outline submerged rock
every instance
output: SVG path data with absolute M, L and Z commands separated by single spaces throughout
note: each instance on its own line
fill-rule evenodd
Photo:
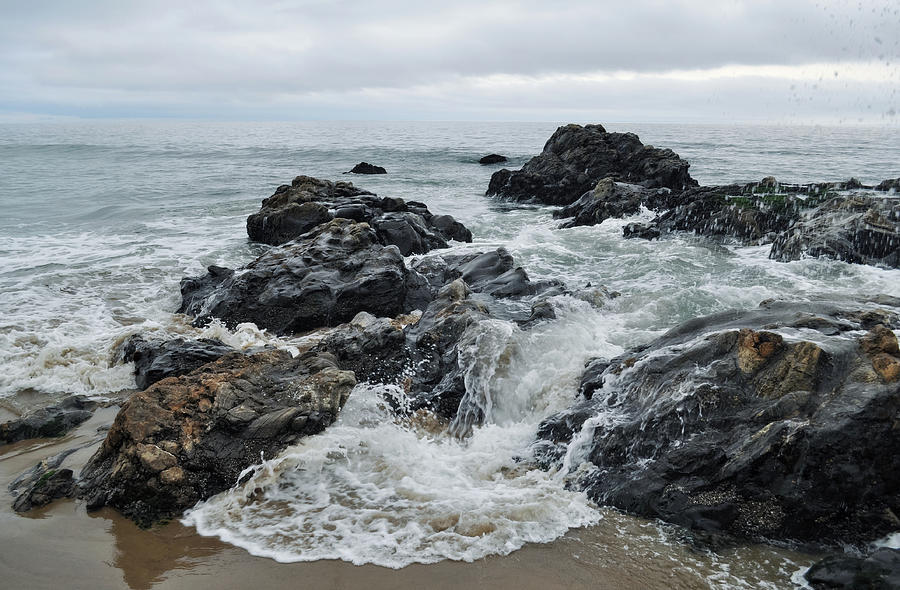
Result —
M 397 247 L 381 245 L 374 230 L 367 224 L 336 218 L 288 245 L 272 249 L 236 272 L 210 271 L 206 276 L 183 279 L 181 283 L 182 304 L 178 311 L 194 316 L 199 324 L 217 317 L 229 326 L 250 321 L 277 334 L 299 333 L 325 326 L 335 326 L 350 320 L 361 311 L 389 317 L 415 309 L 421 302 L 416 298 L 421 287 L 410 274 Z
M 155 340 L 146 340 L 140 335 L 134 335 L 126 342 L 123 351 L 123 361 L 134 362 L 134 372 L 137 388 L 142 390 L 164 378 L 186 374 L 207 363 L 213 361 L 230 352 L 235 352 L 233 348 L 217 340 L 208 339 L 186 340 L 179 338 L 165 341 Z
M 600 125 L 578 125 L 570 124 L 557 129 L 547 142 L 541 154 L 531 159 L 521 170 L 515 171 L 504 169 L 493 174 L 486 194 L 519 201 L 533 201 L 553 205 L 569 205 L 593 188 L 599 180 L 609 177 L 617 181 L 636 184 L 649 188 L 667 187 L 678 191 L 697 184 L 688 173 L 689 164 L 672 151 L 643 145 L 636 134 L 628 133 L 609 133 Z
M 506 157 L 498 154 L 491 154 L 481 158 L 479 161 L 480 164 L 493 164 L 505 162 L 508 160 Z
M 0 444 L 9 443 L 32 438 L 55 437 L 62 436 L 70 430 L 89 419 L 97 407 L 98 403 L 84 396 L 69 396 L 61 402 L 57 404 L 29 412 L 19 418 L 0 425 Z
M 882 451 L 900 446 L 900 433 L 895 426 L 900 408 L 900 354 L 896 350 L 897 309 L 874 304 L 796 303 L 771 302 L 754 311 L 722 313 L 686 322 L 646 347 L 612 360 L 601 359 L 587 367 L 581 386 L 585 399 L 541 424 L 536 454 L 549 464 L 558 464 L 572 440 L 578 439 L 569 455 L 586 460 L 594 468 L 575 476 L 574 485 L 583 489 L 597 502 L 714 534 L 723 533 L 749 538 L 791 540 L 826 544 L 849 543 L 864 544 L 895 530 L 900 507 L 900 464 L 895 454 Z M 856 334 L 869 327 L 865 338 Z
M 386 169 L 380 166 L 370 164 L 366 162 L 361 162 L 353 167 L 348 173 L 361 174 L 385 174 L 387 173 Z
M 834 198 L 823 204 L 808 218 L 797 223 L 774 241 L 769 257 L 779 261 L 796 260 L 805 256 L 823 256 L 853 263 L 877 265 L 895 268 L 900 267 L 900 198 L 878 196 L 849 195 Z
M 307 353 L 294 359 L 287 351 L 269 350 L 250 355 L 231 353 L 186 375 L 161 381 L 142 392 L 136 393 L 124 403 L 102 445 L 83 469 L 77 495 L 87 500 L 89 509 L 111 505 L 142 526 L 176 516 L 188 507 L 234 485 L 243 469 L 268 459 L 306 435 L 317 433 L 334 421 L 356 382 L 352 373 L 338 369 L 332 357 Z
M 348 182 L 333 182 L 306 176 L 297 176 L 291 185 L 281 185 L 273 195 L 263 201 L 260 211 L 248 217 L 247 230 L 251 239 L 273 245 L 280 245 L 297 238 L 336 217 L 369 223 L 375 230 L 381 245 L 396 245 L 404 256 L 416 253 L 424 253 L 432 249 L 447 247 L 447 240 L 472 242 L 471 232 L 450 215 L 433 215 L 423 203 L 393 198 L 381 198 L 374 194 L 357 188 Z

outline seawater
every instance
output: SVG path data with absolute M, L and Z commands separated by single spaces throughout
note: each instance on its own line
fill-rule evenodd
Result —
M 767 259 L 768 247 L 739 247 L 681 235 L 652 242 L 622 239 L 623 220 L 609 220 L 598 226 L 560 230 L 547 208 L 512 206 L 483 196 L 493 166 L 479 166 L 478 157 L 494 151 L 509 156 L 507 167 L 517 168 L 538 152 L 558 124 L 412 123 L 209 123 L 128 121 L 0 125 L 0 365 L 0 405 L 18 412 L 26 402 L 80 393 L 101 397 L 134 387 L 131 367 L 117 362 L 115 348 L 130 335 L 216 337 L 241 348 L 266 343 L 289 348 L 295 344 L 245 324 L 232 332 L 216 324 L 200 330 L 172 312 L 179 306 L 178 280 L 202 272 L 208 264 L 238 267 L 265 250 L 247 240 L 244 221 L 275 188 L 299 174 L 349 180 L 380 195 L 422 201 L 435 213 L 450 213 L 472 229 L 476 242 L 452 247 L 458 253 L 505 246 L 534 279 L 559 278 L 576 287 L 599 284 L 622 294 L 598 309 L 565 296 L 554 301 L 559 319 L 525 332 L 514 326 L 485 323 L 478 346 L 460 357 L 488 419 L 464 441 L 390 418 L 383 397 L 400 393 L 364 384 L 357 387 L 336 425 L 250 470 L 247 482 L 193 509 L 186 522 L 255 553 L 287 562 L 333 558 L 396 567 L 445 559 L 471 560 L 492 554 L 506 554 L 530 542 L 549 542 L 570 530 L 618 517 L 564 487 L 567 474 L 537 471 L 526 458 L 536 426 L 546 416 L 571 404 L 585 359 L 613 355 L 648 341 L 684 319 L 725 309 L 753 307 L 769 297 L 803 300 L 824 295 L 850 296 L 900 292 L 900 271 L 812 259 L 780 264 Z M 855 177 L 868 184 L 899 176 L 900 140 L 891 128 L 768 127 L 606 124 L 608 130 L 637 132 L 645 143 L 671 148 L 692 163 L 691 174 L 703 184 L 752 181 L 771 175 L 788 182 L 833 181 Z M 717 575 L 711 586 L 783 587 L 799 565 L 773 549 L 763 557 L 765 576 L 728 560 L 702 559 Z M 635 551 L 677 551 L 673 532 L 628 538 Z M 356 163 L 364 160 L 388 168 L 385 176 L 342 176 Z

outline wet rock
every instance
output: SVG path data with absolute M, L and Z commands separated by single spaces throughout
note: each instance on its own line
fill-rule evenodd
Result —
M 37 507 L 44 506 L 56 499 L 72 496 L 75 485 L 72 469 L 51 469 L 46 472 L 26 490 L 17 496 L 13 504 L 13 509 L 17 512 L 25 512 Z
M 404 374 L 410 371 L 410 354 L 406 344 L 406 335 L 404 329 L 417 321 L 421 314 L 391 318 L 377 318 L 365 312 L 361 312 L 348 324 L 328 335 L 319 346 L 320 350 L 326 351 L 332 354 L 341 368 L 353 371 L 358 381 L 379 384 L 399 384 Z
M 420 288 L 411 278 L 398 247 L 381 245 L 374 230 L 367 224 L 344 219 L 335 219 L 287 245 L 270 250 L 235 273 L 229 274 L 220 280 L 221 275 L 182 279 L 182 303 L 179 312 L 195 316 L 197 324 L 217 317 L 230 326 L 248 321 L 277 334 L 299 333 L 325 326 L 335 326 L 350 320 L 361 311 L 389 317 L 409 311 L 420 302 L 415 299 L 415 291 Z
M 634 222 L 624 226 L 623 231 L 623 237 L 627 239 L 636 238 L 651 240 L 660 238 L 661 233 L 658 227 L 654 224 L 646 224 Z
M 600 359 L 588 366 L 581 383 L 583 398 L 570 409 L 546 420 L 539 429 L 541 461 L 557 466 L 569 441 L 591 420 L 585 445 L 577 450 L 593 468 L 573 476 L 572 485 L 583 489 L 599 503 L 711 533 L 758 539 L 778 539 L 830 545 L 845 543 L 864 545 L 895 530 L 900 501 L 900 467 L 894 454 L 882 450 L 900 445 L 900 435 L 895 426 L 900 406 L 900 383 L 885 377 L 875 360 L 882 355 L 898 360 L 895 334 L 886 326 L 875 325 L 864 337 L 858 335 L 870 315 L 896 319 L 897 309 L 859 302 L 794 303 L 771 301 L 752 311 L 720 313 L 686 322 L 649 345 L 611 360 Z M 797 326 L 807 331 L 798 339 Z
M 895 590 L 900 588 L 900 549 L 880 548 L 866 558 L 847 555 L 835 555 L 829 556 L 816 563 L 803 576 L 815 590 Z
M 251 239 L 273 245 L 280 245 L 295 239 L 336 218 L 340 218 L 369 223 L 375 230 L 381 245 L 396 245 L 404 256 L 416 253 L 424 253 L 432 249 L 447 247 L 447 240 L 472 242 L 471 232 L 450 215 L 433 215 L 423 203 L 394 198 L 381 198 L 370 192 L 359 189 L 349 182 L 334 182 L 306 176 L 297 176 L 291 185 L 281 185 L 273 195 L 263 201 L 260 211 L 248 217 L 247 230 Z
M 878 184 L 875 188 L 880 191 L 889 191 L 900 192 L 900 178 L 885 180 Z
M 126 343 L 123 349 L 123 361 L 134 362 L 134 371 L 137 388 L 142 390 L 164 378 L 186 374 L 208 362 L 213 361 L 230 352 L 234 352 L 233 348 L 217 340 L 210 339 L 186 340 L 179 338 L 166 341 L 154 340 L 146 340 L 140 335 L 134 335 Z
M 638 185 L 617 182 L 611 178 L 604 178 L 598 182 L 594 188 L 580 197 L 577 201 L 555 212 L 554 218 L 571 218 L 561 224 L 561 228 L 600 224 L 608 218 L 620 218 L 639 213 L 641 205 L 654 209 L 664 205 L 671 191 L 667 189 L 648 189 Z
M 98 405 L 96 401 L 91 400 L 84 396 L 71 396 L 54 405 L 29 412 L 20 418 L 0 424 L 0 444 L 9 443 L 31 438 L 56 437 L 62 436 L 75 427 L 89 419 Z
M 547 142 L 541 154 L 533 158 L 519 171 L 501 170 L 492 175 L 486 194 L 519 201 L 533 201 L 553 205 L 569 205 L 594 188 L 598 181 L 606 177 L 622 182 L 637 184 L 649 188 L 665 187 L 679 191 L 696 183 L 688 173 L 689 164 L 670 150 L 645 146 L 633 133 L 609 133 L 600 125 L 578 125 L 570 124 L 557 129 Z
M 89 509 L 110 505 L 143 526 L 178 515 L 185 509 L 232 486 L 243 469 L 275 455 L 304 436 L 319 432 L 334 420 L 356 383 L 353 373 L 340 370 L 330 355 L 308 353 L 293 359 L 287 351 L 269 350 L 250 355 L 231 353 L 188 374 L 161 381 L 127 399 L 97 453 L 87 462 L 78 485 L 78 495 L 87 500 Z
M 819 207 L 810 217 L 795 224 L 774 241 L 769 257 L 779 261 L 789 261 L 807 257 L 817 257 L 822 256 L 852 263 L 876 265 L 894 268 L 900 267 L 900 198 L 878 196 L 844 195 L 831 199 Z
M 479 161 L 480 164 L 493 164 L 505 162 L 507 161 L 507 157 L 497 154 L 491 154 L 481 158 Z
M 353 167 L 349 172 L 355 174 L 385 174 L 387 173 L 386 169 L 380 166 L 370 164 L 366 162 L 361 162 Z

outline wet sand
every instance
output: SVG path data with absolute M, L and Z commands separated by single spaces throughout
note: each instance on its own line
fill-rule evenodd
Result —
M 22 516 L 11 512 L 11 496 L 4 494 L 0 510 L 0 587 L 10 590 L 72 588 L 191 589 L 286 588 L 309 587 L 320 589 L 466 588 L 479 587 L 521 589 L 703 589 L 713 587 L 792 588 L 791 574 L 814 561 L 815 557 L 764 546 L 747 546 L 717 555 L 699 551 L 673 540 L 674 530 L 608 510 L 598 526 L 575 531 L 549 544 L 531 544 L 507 556 L 494 556 L 471 563 L 445 561 L 430 565 L 413 565 L 399 570 L 335 561 L 284 564 L 255 556 L 218 540 L 199 536 L 195 531 L 176 522 L 144 531 L 109 508 L 88 514 L 81 502 L 65 500 Z M 91 455 L 102 435 L 96 429 L 111 422 L 117 408 L 101 409 L 91 420 L 62 439 L 29 441 L 0 447 L 0 483 L 4 490 L 17 475 L 43 459 L 70 447 L 95 443 L 69 456 L 62 466 L 77 469 Z

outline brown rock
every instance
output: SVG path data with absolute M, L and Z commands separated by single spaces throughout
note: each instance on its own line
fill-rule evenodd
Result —
M 871 355 L 880 353 L 884 353 L 895 356 L 900 355 L 900 349 L 897 338 L 893 331 L 882 324 L 878 324 L 871 329 L 868 333 L 861 338 L 860 345 L 865 352 Z
M 770 332 L 759 332 L 748 329 L 742 329 L 739 334 L 737 355 L 739 368 L 745 374 L 753 374 L 769 361 L 775 354 L 783 348 L 783 339 L 780 335 Z
M 872 359 L 872 366 L 885 382 L 890 383 L 897 381 L 900 377 L 900 358 L 884 353 L 875 355 Z

